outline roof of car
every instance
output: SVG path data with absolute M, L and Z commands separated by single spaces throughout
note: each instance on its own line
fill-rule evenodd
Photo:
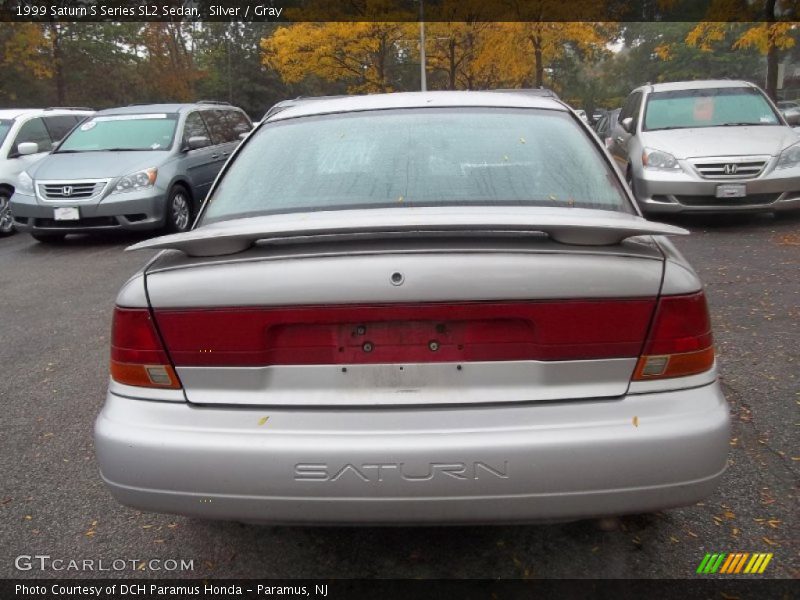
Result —
M 176 113 L 189 107 L 195 105 L 185 104 L 168 104 L 141 104 L 105 109 L 97 112 L 98 115 L 118 114 L 132 114 L 155 113 Z
M 90 114 L 94 112 L 90 109 L 76 109 L 64 107 L 65 108 L 30 108 L 8 109 L 0 109 L 0 119 L 14 119 L 24 115 L 43 114 L 60 114 L 67 113 Z
M 389 109 L 447 107 L 500 107 L 523 108 L 543 108 L 562 111 L 568 111 L 564 104 L 550 97 L 513 93 L 501 93 L 485 91 L 435 91 L 433 92 L 408 92 L 338 97 L 298 103 L 272 115 L 267 120 L 274 121 L 304 116 L 335 113 Z
M 98 111 L 97 115 L 126 114 L 165 113 L 176 113 L 196 108 L 227 108 L 231 109 L 238 108 L 226 103 L 210 102 L 177 103 L 134 104 L 122 107 L 111 108 Z
M 705 80 L 683 81 L 659 83 L 642 86 L 649 88 L 651 92 L 688 90 L 695 89 L 723 88 L 748 87 L 757 87 L 749 82 L 741 80 L 725 80 Z

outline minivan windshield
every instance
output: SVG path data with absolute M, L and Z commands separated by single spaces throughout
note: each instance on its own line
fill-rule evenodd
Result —
M 289 119 L 265 124 L 238 153 L 207 203 L 202 223 L 256 215 L 356 208 L 473 205 L 494 206 L 505 205 L 589 208 L 633 212 L 609 165 L 572 116 L 564 111 L 531 109 L 461 108 L 379 110 Z
M 167 150 L 171 147 L 175 133 L 178 118 L 177 114 L 156 113 L 148 114 L 102 115 L 86 120 L 70 134 L 54 153 L 105 151 L 160 151 Z
M 643 131 L 670 129 L 747 125 L 761 126 L 781 124 L 780 119 L 759 90 L 748 87 L 725 87 L 721 88 L 695 89 L 654 92 L 648 95 Z
M 14 122 L 14 119 L 0 119 L 0 144 L 4 143 L 5 137 L 6 137 Z

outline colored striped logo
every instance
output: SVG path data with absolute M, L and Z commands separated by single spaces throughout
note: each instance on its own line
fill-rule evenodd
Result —
M 725 574 L 762 574 L 773 557 L 773 553 L 715 553 L 713 554 L 706 554 L 697 569 L 696 573 L 701 574 L 712 574 L 716 573 Z

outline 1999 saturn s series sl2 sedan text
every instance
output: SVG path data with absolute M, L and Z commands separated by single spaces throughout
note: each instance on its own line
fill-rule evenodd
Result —
M 532 521 L 642 512 L 692 503 L 712 492 L 725 469 L 729 434 L 728 407 L 718 384 L 708 312 L 700 280 L 665 236 L 686 231 L 642 219 L 609 155 L 584 123 L 559 100 L 509 93 L 443 92 L 378 95 L 302 102 L 272 115 L 243 143 L 221 173 L 193 230 L 138 243 L 134 248 L 165 249 L 120 290 L 114 314 L 109 392 L 94 433 L 101 475 L 119 502 L 144 510 L 253 522 L 294 523 L 435 523 Z

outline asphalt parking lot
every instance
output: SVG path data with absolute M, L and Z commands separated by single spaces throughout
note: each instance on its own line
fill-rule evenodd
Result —
M 127 576 L 244 577 L 557 578 L 596 577 L 626 578 L 691 577 L 706 552 L 774 552 L 774 557 L 763 577 L 800 577 L 798 486 L 800 465 L 800 217 L 777 219 L 765 216 L 675 221 L 690 228 L 694 235 L 676 241 L 707 285 L 724 387 L 733 418 L 730 465 L 722 485 L 713 496 L 692 507 L 617 520 L 529 526 L 417 528 L 309 528 L 261 527 L 141 513 L 116 504 L 99 480 L 92 445 L 92 425 L 104 399 L 111 309 L 118 287 L 153 254 L 121 252 L 138 237 L 95 239 L 78 236 L 59 246 L 44 246 L 23 233 L 0 239 L 0 391 L 2 452 L 0 456 L 0 577 L 77 577 L 75 572 L 16 570 L 15 557 L 40 554 L 62 559 L 192 559 L 193 571 L 165 573 L 146 570 L 120 573 Z M 109 576 L 100 572 L 83 572 L 83 576 Z

